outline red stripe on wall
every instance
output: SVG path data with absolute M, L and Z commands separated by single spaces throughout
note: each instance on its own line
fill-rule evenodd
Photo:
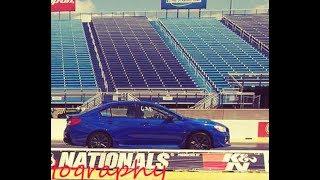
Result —
M 222 162 L 225 154 L 221 153 L 204 153 L 202 154 L 203 160 L 203 162 Z
M 225 170 L 227 163 L 228 162 L 203 162 L 203 168 L 207 170 Z

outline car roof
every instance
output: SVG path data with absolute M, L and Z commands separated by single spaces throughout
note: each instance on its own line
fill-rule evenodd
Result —
M 174 112 L 167 108 L 156 103 L 144 101 L 111 101 L 113 102 L 108 102 L 104 103 L 99 106 L 96 106 L 98 107 L 92 109 L 91 111 L 101 110 L 102 109 L 106 107 L 106 106 L 115 105 L 135 105 L 133 104 L 142 105 L 151 105 L 155 107 L 157 107 L 164 110 L 167 110 L 174 114 L 178 116 L 182 116 L 180 115 L 175 112 Z
M 132 105 L 136 104 L 141 105 L 151 105 L 159 107 L 160 107 L 164 108 L 158 104 L 150 102 L 144 101 L 114 101 L 112 102 L 107 102 L 101 105 L 100 107 L 104 107 L 110 105 Z

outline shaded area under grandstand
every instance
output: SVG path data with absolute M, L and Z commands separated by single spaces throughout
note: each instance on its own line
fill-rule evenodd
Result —
M 217 148 L 214 150 L 269 150 L 269 144 L 265 143 L 232 143 L 231 146 L 222 148 Z M 76 146 L 72 146 L 67 144 L 62 141 L 51 141 L 51 148 L 84 148 L 82 147 Z

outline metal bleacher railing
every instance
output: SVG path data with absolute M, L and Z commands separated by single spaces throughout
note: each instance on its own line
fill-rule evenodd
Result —
M 249 86 L 253 87 L 256 86 L 262 87 L 263 86 L 269 86 L 269 73 L 229 73 L 227 78 L 232 86 L 235 87 L 239 87 L 237 88 L 243 89 L 244 86 L 248 87 Z
M 199 9 L 191 10 L 185 10 L 181 9 L 179 10 L 172 10 L 138 11 L 117 11 L 105 12 L 85 13 L 63 12 L 57 12 L 51 13 L 51 18 L 59 20 L 78 19 L 83 19 L 81 20 L 87 19 L 91 20 L 93 16 L 94 17 L 102 17 L 123 16 L 145 16 L 151 19 L 164 18 L 204 18 L 221 17 L 224 15 L 230 15 L 243 14 L 241 15 L 250 14 L 269 14 L 269 9 L 245 9 L 223 10 L 197 10 Z

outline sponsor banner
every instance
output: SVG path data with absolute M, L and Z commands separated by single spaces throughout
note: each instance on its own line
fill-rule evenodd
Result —
M 248 171 L 263 170 L 265 169 L 263 153 L 207 153 L 202 155 L 203 159 L 203 168 L 207 170 L 213 170 L 232 171 L 239 171 L 243 172 Z
M 173 97 L 171 96 L 163 96 L 163 100 L 166 101 L 172 101 L 173 99 Z
M 110 169 L 127 167 L 133 169 L 137 167 L 152 170 L 156 169 L 161 170 L 163 169 L 168 170 L 202 170 L 225 171 L 239 171 L 243 172 L 252 171 L 265 171 L 265 162 L 263 153 L 227 152 L 205 152 L 207 153 L 199 152 L 152 152 L 152 150 L 147 152 L 131 151 L 114 151 L 110 150 L 102 151 L 98 150 L 91 151 L 90 149 L 80 150 L 64 150 L 51 150 L 51 164 L 52 168 L 62 168 L 64 167 L 77 168 L 82 165 L 85 168 L 92 168 L 99 169 L 107 167 Z
M 161 0 L 161 9 L 204 9 L 206 8 L 207 0 Z
M 264 161 L 265 167 L 265 171 L 268 172 L 269 172 L 269 152 L 264 152 L 264 159 L 265 163 Z
M 62 97 L 60 96 L 51 96 L 51 100 L 57 101 L 61 101 L 62 99 Z
M 258 137 L 269 137 L 269 122 L 259 122 L 258 125 Z
M 77 0 L 51 0 L 51 12 L 70 11 L 75 11 L 75 1 Z

